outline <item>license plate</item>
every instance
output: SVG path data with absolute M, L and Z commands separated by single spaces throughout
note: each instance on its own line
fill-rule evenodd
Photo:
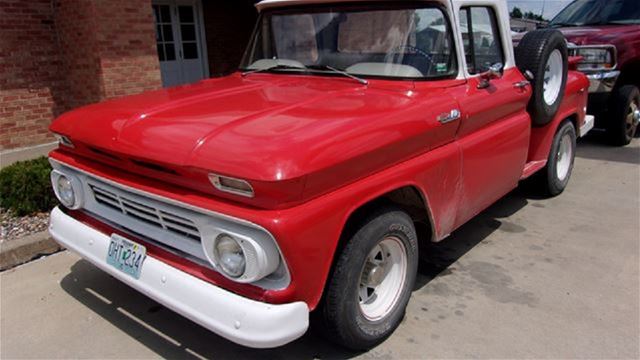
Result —
M 107 263 L 112 266 L 136 279 L 139 278 L 143 263 L 146 256 L 146 248 L 142 245 L 136 243 L 121 236 L 116 234 L 112 234 L 110 240 L 107 257 Z

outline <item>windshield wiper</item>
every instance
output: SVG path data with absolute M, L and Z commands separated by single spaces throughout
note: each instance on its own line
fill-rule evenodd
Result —
M 308 69 L 324 71 L 330 71 L 333 73 L 340 74 L 355 80 L 364 85 L 368 85 L 370 83 L 366 80 L 361 78 L 347 72 L 343 70 L 337 69 L 328 65 L 311 65 L 307 66 L 307 70 Z
M 552 23 L 548 25 L 553 28 L 558 27 L 576 27 L 581 26 L 581 25 L 574 23 Z
M 283 64 L 277 64 L 272 66 L 264 68 L 248 70 L 241 73 L 242 77 L 246 76 L 250 74 L 269 71 L 274 70 L 299 70 L 306 71 L 310 70 L 329 71 L 333 73 L 340 74 L 355 80 L 362 84 L 367 85 L 369 83 L 367 80 L 360 78 L 345 71 L 332 67 L 328 65 L 311 65 L 303 67 Z
M 274 70 L 293 70 L 291 69 L 300 70 L 306 70 L 306 68 L 302 67 L 289 65 L 281 64 L 277 64 L 272 66 L 264 68 L 248 70 L 241 73 L 242 77 L 246 76 L 250 74 L 269 71 Z
M 616 21 L 617 20 L 613 20 L 611 21 L 604 21 L 596 22 L 585 24 L 587 26 L 609 25 L 633 25 L 638 24 L 633 22 L 628 22 L 624 20 L 620 20 Z

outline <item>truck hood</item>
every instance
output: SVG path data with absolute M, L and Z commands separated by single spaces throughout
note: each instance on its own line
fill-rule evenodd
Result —
M 573 43 L 576 45 L 592 45 L 611 44 L 616 45 L 619 43 L 624 42 L 626 37 L 631 36 L 636 37 L 640 36 L 640 26 L 636 25 L 608 25 L 606 26 L 570 27 L 560 28 L 559 29 L 565 36 L 569 42 Z
M 567 27 L 556 28 L 563 33 L 569 42 L 579 46 L 592 45 L 613 45 L 617 48 L 618 65 L 623 66 L 628 62 L 633 61 L 640 58 L 640 25 L 603 25 L 601 26 Z M 524 33 L 513 36 L 514 45 L 517 46 L 524 35 Z
M 119 154 L 163 166 L 195 168 L 250 180 L 275 181 L 298 178 L 348 159 L 353 159 L 374 149 L 384 149 L 385 145 L 403 138 L 403 134 L 388 128 L 400 112 L 409 110 L 418 101 L 410 96 L 413 82 L 403 81 L 385 82 L 388 86 L 364 86 L 351 79 L 335 77 L 253 74 L 246 77 L 235 74 L 224 78 L 206 80 L 195 84 L 145 93 L 87 106 L 65 114 L 56 120 L 51 127 L 52 132 L 66 135 L 75 143 L 105 153 Z

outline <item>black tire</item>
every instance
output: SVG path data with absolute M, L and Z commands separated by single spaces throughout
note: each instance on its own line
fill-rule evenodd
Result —
M 611 102 L 608 108 L 610 109 L 608 116 L 606 128 L 607 136 L 612 145 L 619 146 L 624 146 L 629 144 L 635 135 L 638 126 L 632 117 L 633 106 L 635 105 L 635 109 L 640 109 L 640 92 L 636 86 L 632 85 L 628 85 L 618 88 L 612 95 Z
M 560 31 L 551 29 L 545 29 L 528 32 L 522 39 L 515 50 L 516 63 L 518 67 L 523 74 L 530 71 L 533 76 L 531 83 L 533 92 L 532 97 L 528 105 L 528 111 L 531 116 L 532 120 L 534 126 L 544 126 L 551 122 L 557 113 L 563 98 L 567 80 L 568 66 L 568 61 L 567 44 L 565 38 Z M 556 50 L 560 51 L 562 59 L 562 77 L 559 94 L 553 103 L 549 104 L 545 101 L 544 96 L 545 72 L 550 56 Z
M 402 321 L 415 281 L 418 263 L 418 248 L 416 232 L 411 218 L 403 211 L 394 207 L 384 207 L 365 219 L 352 237 L 347 242 L 336 261 L 333 273 L 328 282 L 324 298 L 317 313 L 324 335 L 334 342 L 352 350 L 367 350 L 379 344 L 392 334 Z M 406 254 L 407 264 L 403 285 L 388 313 L 379 320 L 373 321 L 365 317 L 360 305 L 359 292 L 364 266 L 372 249 L 388 237 L 393 237 L 402 242 Z
M 562 193 L 568 185 L 572 172 L 575 158 L 576 148 L 576 141 L 577 137 L 575 128 L 572 122 L 566 120 L 560 127 L 554 137 L 548 160 L 546 167 L 535 176 L 534 180 L 538 188 L 544 192 L 547 196 L 556 196 Z M 564 178 L 560 178 L 558 174 L 558 166 L 559 152 L 562 140 L 564 136 L 568 136 L 570 141 L 571 151 L 570 161 L 568 171 Z

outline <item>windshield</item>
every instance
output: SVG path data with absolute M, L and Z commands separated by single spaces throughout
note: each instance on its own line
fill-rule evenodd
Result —
M 550 24 L 552 26 L 577 26 L 594 25 L 617 24 L 640 24 L 640 0 L 576 0 L 565 8 L 554 18 Z
M 326 69 L 333 69 L 364 77 L 383 77 L 425 79 L 449 77 L 458 74 L 449 22 L 441 9 L 436 7 L 411 7 L 367 4 L 366 6 L 335 5 L 311 9 L 307 8 L 267 11 L 261 15 L 254 35 L 240 67 L 244 71 L 260 70 L 287 73 L 336 74 Z

